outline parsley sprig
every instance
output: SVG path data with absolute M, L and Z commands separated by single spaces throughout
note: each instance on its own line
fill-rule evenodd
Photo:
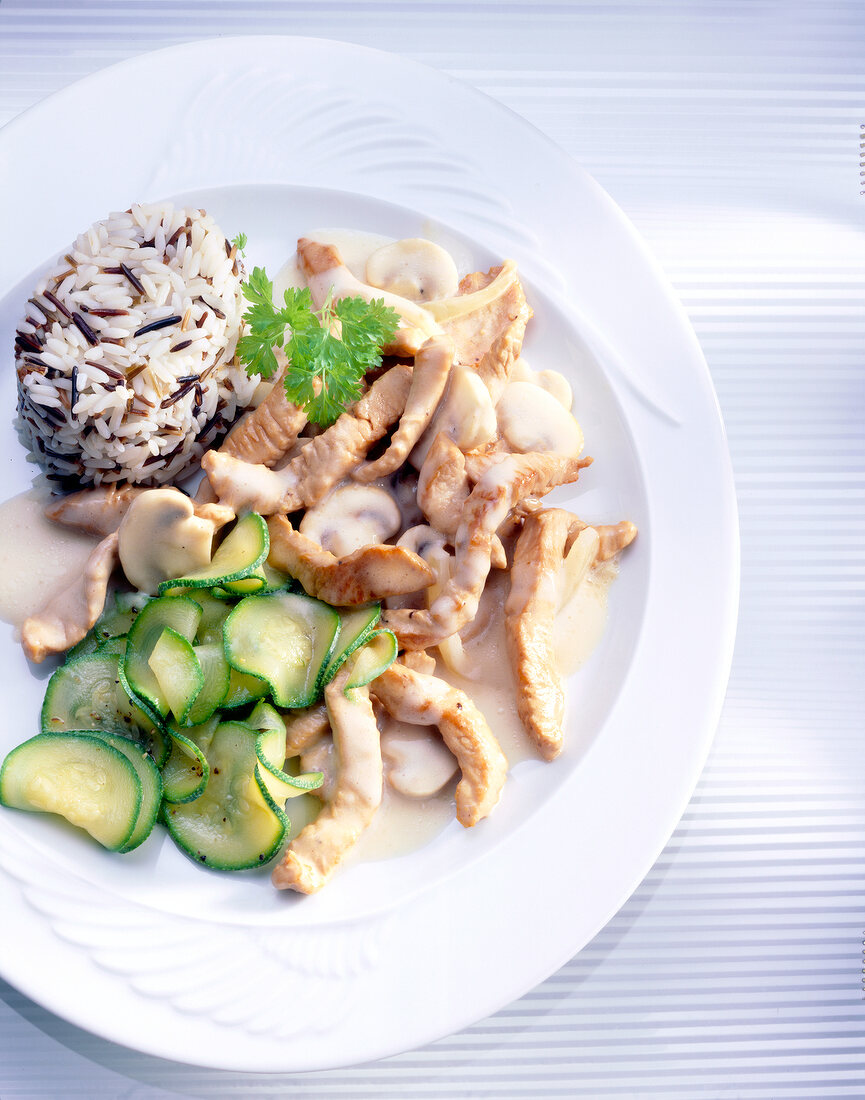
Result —
M 237 352 L 249 375 L 257 374 L 270 379 L 279 368 L 273 348 L 281 348 L 290 362 L 283 381 L 288 400 L 305 408 L 309 421 L 325 427 L 335 421 L 348 405 L 361 396 L 363 375 L 381 364 L 381 347 L 392 339 L 399 323 L 399 315 L 380 300 L 369 302 L 359 297 L 342 298 L 334 301 L 330 294 L 320 310 L 314 310 L 309 288 L 289 288 L 284 295 L 284 305 L 278 309 L 273 302 L 273 286 L 264 269 L 256 267 L 243 287 L 244 296 L 250 304 L 243 316 L 248 330 L 238 341 Z

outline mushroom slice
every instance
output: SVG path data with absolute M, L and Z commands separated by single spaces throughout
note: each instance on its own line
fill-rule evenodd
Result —
M 111 485 L 77 491 L 62 497 L 46 506 L 45 515 L 53 521 L 69 527 L 73 527 L 103 537 L 116 531 L 133 500 L 147 490 L 142 487 L 127 485 L 120 487 Z
M 491 268 L 486 274 L 479 272 L 466 276 L 460 284 L 461 295 L 449 301 L 456 309 L 463 298 L 474 307 L 446 320 L 442 314 L 441 325 L 455 343 L 455 363 L 474 367 L 488 389 L 494 404 L 498 401 L 514 363 L 519 357 L 527 323 L 532 315 L 512 262 L 508 261 L 504 266 Z M 436 303 L 430 308 L 441 313 L 446 303 Z
M 334 739 L 337 763 L 334 787 L 329 801 L 315 820 L 304 828 L 289 845 L 280 864 L 273 870 L 272 881 L 278 889 L 293 889 L 306 894 L 314 893 L 323 886 L 372 820 L 381 801 L 383 781 L 379 732 L 367 688 L 346 689 L 354 664 L 349 660 L 325 690 L 325 701 Z
M 156 491 L 145 487 L 128 485 L 120 488 L 114 486 L 86 489 L 70 494 L 47 506 L 44 512 L 48 518 L 63 525 L 104 536 L 118 530 L 127 513 L 135 501 L 144 494 Z M 216 531 L 236 517 L 233 509 L 214 503 L 191 502 L 195 516 L 213 523 Z
M 105 537 L 94 549 L 87 561 L 83 574 L 64 592 L 50 600 L 40 612 L 25 621 L 22 628 L 22 644 L 28 659 L 39 664 L 49 655 L 64 652 L 83 638 L 96 622 L 104 609 L 109 579 L 118 561 L 118 534 L 114 532 Z
M 455 558 L 453 574 L 429 610 L 394 609 L 383 614 L 383 624 L 394 631 L 405 648 L 428 648 L 455 633 L 474 617 L 491 565 L 493 541 L 496 531 L 514 506 L 524 497 L 544 495 L 558 485 L 576 481 L 581 470 L 592 463 L 592 458 L 581 459 L 533 452 L 525 455 L 504 455 L 484 473 L 469 495 L 455 540 Z
M 404 410 L 396 430 L 385 453 L 378 459 L 360 466 L 353 474 L 355 480 L 367 483 L 392 473 L 402 465 L 432 419 L 446 386 L 454 355 L 453 345 L 449 338 L 442 336 L 435 336 L 427 340 L 416 356 L 412 376 L 411 385 Z
M 375 288 L 393 293 L 414 302 L 422 303 L 450 297 L 456 294 L 458 283 L 457 269 L 451 254 L 434 242 L 421 238 L 408 238 L 395 241 L 379 248 L 368 257 L 365 268 L 365 276 L 368 283 Z
M 439 433 L 445 433 L 457 448 L 465 452 L 488 444 L 495 439 L 497 432 L 497 423 L 494 405 L 487 388 L 472 366 L 454 365 L 450 370 L 445 391 L 430 423 L 409 456 L 410 463 L 417 469 L 421 468 L 432 445 Z
M 234 425 L 219 448 L 221 452 L 250 463 L 273 467 L 286 455 L 307 423 L 306 411 L 287 399 L 283 382 L 285 373 L 284 368 L 279 373 L 269 393 L 257 407 L 245 413 Z
M 361 297 L 367 301 L 380 300 L 400 314 L 401 321 L 392 342 L 382 348 L 384 354 L 413 356 L 429 337 L 440 332 L 440 327 L 424 308 L 400 296 L 371 287 L 357 279 L 344 263 L 339 252 L 334 246 L 320 243 L 306 238 L 300 238 L 297 248 L 300 267 L 307 281 L 316 308 L 321 308 L 330 293 L 336 300 L 346 297 Z
M 548 391 L 529 381 L 517 381 L 506 384 L 496 407 L 498 429 L 510 449 L 517 452 L 539 451 L 578 456 L 583 448 L 583 432 L 575 417 Z
M 214 535 L 219 528 L 235 517 L 233 509 L 217 504 L 196 504 L 176 488 L 148 489 L 134 498 L 118 529 L 120 562 L 127 580 L 142 592 L 155 593 L 160 582 L 204 568 L 211 562 Z
M 301 533 L 338 557 L 345 556 L 362 547 L 384 542 L 399 531 L 402 521 L 400 508 L 387 490 L 372 486 L 349 484 L 335 489 L 317 505 L 306 512 L 298 527 Z
M 417 672 L 396 661 L 370 685 L 374 695 L 394 719 L 416 725 L 434 725 L 438 727 L 445 743 L 457 759 L 462 775 L 456 790 L 457 818 L 463 826 L 470 827 L 489 814 L 499 801 L 507 771 L 507 760 L 483 715 L 467 695 L 438 677 Z
M 279 516 L 269 518 L 270 548 L 269 562 L 299 581 L 307 593 L 334 606 L 353 606 L 425 588 L 433 581 L 433 573 L 429 566 L 416 554 L 397 546 L 379 544 L 363 547 L 342 558 L 337 557 L 294 529 L 286 518 Z
M 203 456 L 202 465 L 219 500 L 239 511 L 250 509 L 265 515 L 312 507 L 352 471 L 403 412 L 411 383 L 411 367 L 397 363 L 374 382 L 368 391 L 328 428 L 305 444 L 299 454 L 280 470 L 271 470 L 260 464 L 247 463 L 220 452 L 210 451 Z

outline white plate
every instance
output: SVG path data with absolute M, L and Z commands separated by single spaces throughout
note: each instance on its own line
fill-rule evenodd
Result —
M 116 858 L 38 816 L 0 815 L 0 973 L 29 996 L 80 1026 L 134 1048 L 186 1062 L 231 1069 L 286 1071 L 340 1066 L 405 1050 L 461 1028 L 515 999 L 569 959 L 611 918 L 649 870 L 685 807 L 705 758 L 718 717 L 731 657 L 738 589 L 737 525 L 729 459 L 709 374 L 683 312 L 632 227 L 598 186 L 541 134 L 494 102 L 438 73 L 379 52 L 319 40 L 249 37 L 192 44 L 133 59 L 76 84 L 17 119 L 0 134 L 0 207 L 7 213 L 0 271 L 0 338 L 11 365 L 12 332 L 37 271 L 89 223 L 133 202 L 186 193 L 215 214 L 227 233 L 247 232 L 251 260 L 274 268 L 290 253 L 299 230 L 331 224 L 401 235 L 431 235 L 466 249 L 479 267 L 507 255 L 518 260 L 535 314 L 527 347 L 532 365 L 561 368 L 571 379 L 593 466 L 572 499 L 586 519 L 634 518 L 641 532 L 614 586 L 608 631 L 591 661 L 569 686 L 568 749 L 555 765 L 527 761 L 514 768 L 497 813 L 473 831 L 454 825 L 412 856 L 351 867 L 314 898 L 277 895 L 263 875 L 221 876 L 194 868 L 156 835 L 136 854 Z M 42 690 L 7 628 L 0 637 L 6 709 L 0 751 L 35 732 Z M 0 398 L 9 415 L 0 443 L 7 496 L 28 486 L 32 474 L 13 431 L 14 381 L 7 366 Z

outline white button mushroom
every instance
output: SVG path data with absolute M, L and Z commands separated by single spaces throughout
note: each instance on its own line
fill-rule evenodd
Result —
M 398 532 L 401 526 L 401 514 L 397 503 L 387 491 L 375 486 L 348 484 L 335 489 L 321 502 L 306 512 L 299 525 L 299 531 L 338 557 L 343 557 L 364 546 L 381 543 Z
M 195 503 L 178 490 L 171 488 L 158 488 L 143 492 L 133 500 L 118 529 L 120 564 L 129 582 L 141 591 L 154 594 L 161 581 L 182 576 L 205 567 L 210 564 L 216 523 L 211 519 L 195 516 Z
M 548 369 L 537 371 L 533 370 L 522 356 L 513 363 L 508 380 L 513 383 L 518 381 L 532 383 L 547 391 L 560 402 L 565 409 L 570 411 L 573 403 L 573 396 L 571 387 L 566 378 L 557 371 Z
M 416 799 L 428 798 L 439 792 L 456 774 L 458 767 L 457 761 L 439 736 L 428 728 L 423 728 L 388 718 L 381 733 L 381 749 L 385 775 L 390 786 L 405 796 Z
M 446 541 L 444 535 L 424 523 L 409 528 L 402 534 L 397 542 L 398 547 L 412 551 L 428 562 L 432 559 L 436 552 L 444 548 Z
M 365 279 L 369 285 L 417 302 L 422 303 L 455 295 L 458 287 L 458 273 L 453 259 L 447 251 L 431 241 L 419 238 L 397 240 L 378 249 L 369 256 L 366 265 Z
M 552 394 L 532 382 L 518 381 L 507 384 L 496 408 L 498 429 L 510 447 L 518 453 L 545 452 L 577 457 L 583 449 L 583 433 L 577 421 Z

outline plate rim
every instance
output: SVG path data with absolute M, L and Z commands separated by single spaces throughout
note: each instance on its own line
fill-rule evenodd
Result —
M 309 37 L 256 35 L 198 40 L 131 57 L 93 73 L 61 89 L 9 121 L 0 131 L 0 145 L 14 138 L 16 126 L 25 124 L 41 111 L 51 111 L 71 90 L 116 78 L 125 68 L 157 63 L 160 57 L 232 48 L 253 49 L 256 43 L 290 42 L 299 47 L 313 43 L 316 48 L 363 56 L 379 65 L 386 58 L 425 74 L 425 78 L 444 81 L 461 96 L 470 95 L 483 111 L 504 112 L 515 126 L 541 140 L 555 158 L 563 158 L 616 221 L 653 275 L 680 330 L 679 335 L 691 344 L 692 359 L 703 373 L 702 383 L 707 384 L 723 439 L 723 429 L 718 402 L 706 364 L 684 310 L 659 265 L 635 227 L 602 188 L 550 138 L 506 106 L 477 89 L 431 67 L 369 47 Z M 732 466 L 726 443 L 717 475 L 725 487 L 724 507 L 727 513 L 724 535 L 727 573 L 722 582 L 729 597 L 725 619 L 719 624 L 721 661 L 715 677 L 713 697 L 703 718 L 700 742 L 678 787 L 687 794 L 670 806 L 663 827 L 654 831 L 659 833 L 637 881 L 622 886 L 596 919 L 594 931 L 582 941 L 581 948 L 603 927 L 639 885 L 667 843 L 690 798 L 708 754 L 718 721 L 732 661 L 739 588 L 739 547 Z M 383 1044 L 371 1053 L 299 1068 L 334 1068 L 410 1049 L 457 1030 L 509 1003 L 550 973 L 580 949 L 562 943 L 558 963 L 551 970 L 545 962 L 544 973 L 527 983 L 523 976 L 503 1002 L 500 991 L 466 1005 L 462 1015 L 454 1026 L 433 1024 L 408 1046 Z M 48 1001 L 42 992 L 3 974 L 18 988 L 50 1009 L 95 1033 L 151 1054 L 172 1058 L 177 1055 L 147 1044 L 131 1042 L 127 1036 L 69 1014 Z M 224 1069 L 252 1069 L 245 1054 L 236 1061 L 220 1052 L 219 1061 L 181 1058 L 177 1060 Z M 282 1064 L 275 1068 L 286 1070 L 294 1067 Z M 0 286 L 0 294 L 5 295 L 8 289 Z

